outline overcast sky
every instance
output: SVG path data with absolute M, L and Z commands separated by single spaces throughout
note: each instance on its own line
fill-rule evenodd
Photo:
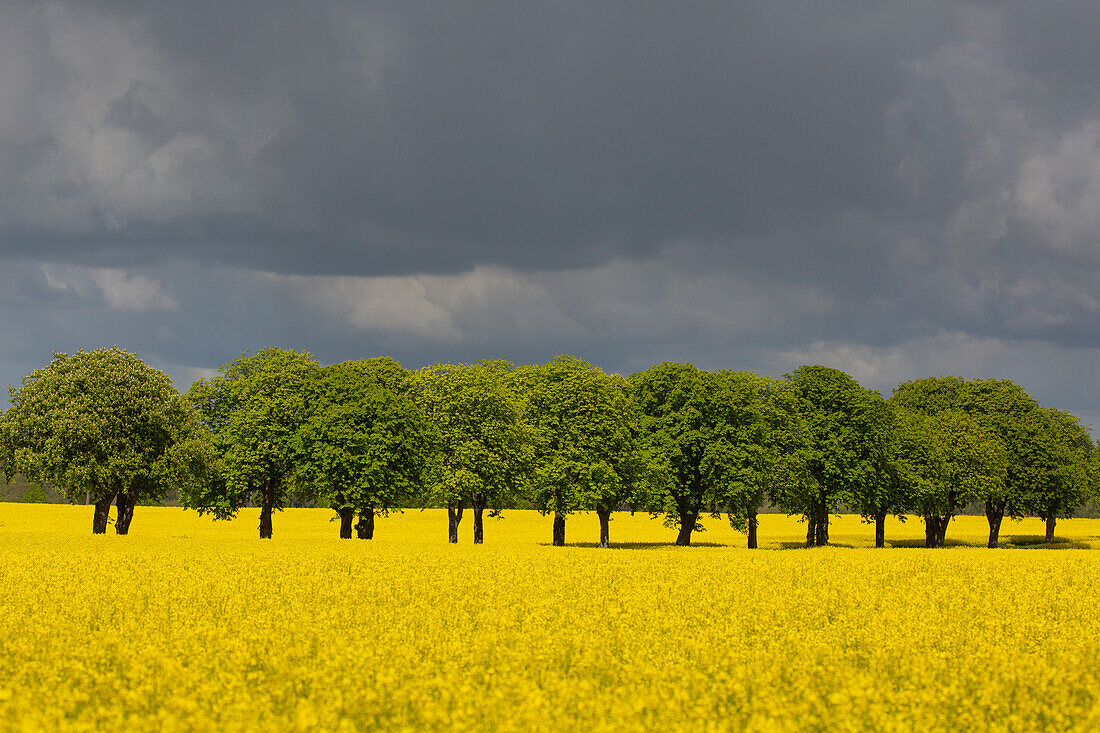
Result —
M 311 351 L 323 362 L 386 354 L 410 367 L 496 356 L 531 364 L 568 352 L 623 374 L 666 360 L 781 375 L 804 363 L 830 364 L 887 395 L 899 381 L 938 374 L 1012 378 L 1042 401 L 1100 424 L 1100 4 L 1092 2 L 906 2 L 628 3 L 194 2 L 4 2 L 0 8 L 0 383 L 15 383 L 58 351 L 121 345 L 171 374 L 180 389 L 246 351 L 274 345 Z

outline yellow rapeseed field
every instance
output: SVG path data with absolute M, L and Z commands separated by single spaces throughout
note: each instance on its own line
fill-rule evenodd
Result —
M 1006 549 L 985 550 L 983 517 L 953 521 L 945 550 L 924 550 L 920 522 L 887 525 L 894 549 L 873 550 L 873 527 L 846 516 L 832 525 L 833 548 L 797 549 L 804 525 L 782 516 L 762 517 L 760 551 L 744 550 L 744 538 L 714 519 L 692 548 L 671 547 L 675 532 L 644 516 L 617 516 L 612 525 L 613 550 L 595 548 L 599 525 L 594 515 L 569 519 L 566 548 L 549 547 L 551 520 L 529 512 L 509 512 L 503 520 L 487 520 L 485 546 L 469 545 L 471 525 L 464 519 L 460 546 L 447 546 L 445 513 L 414 511 L 379 521 L 375 541 L 340 541 L 329 511 L 291 509 L 276 516 L 274 540 L 259 541 L 255 511 L 221 524 L 178 509 L 138 507 L 129 537 L 90 535 L 90 507 L 0 504 L 0 726 L 13 730 L 683 730 L 1098 730 L 1100 720 L 1100 551 L 1100 520 L 1060 521 L 1057 549 L 1041 549 L 1042 527 L 1037 520 L 1005 525 Z

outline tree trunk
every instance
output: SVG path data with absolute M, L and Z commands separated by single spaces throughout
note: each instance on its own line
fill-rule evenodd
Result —
M 880 509 L 878 513 L 875 516 L 876 525 L 875 536 L 875 548 L 885 548 L 885 522 L 887 514 L 887 509 Z
M 686 513 L 680 513 L 680 530 L 676 541 L 676 545 L 681 546 L 690 546 L 691 535 L 694 530 L 698 517 L 698 511 Z
M 109 518 L 109 511 L 115 497 L 113 496 L 95 502 L 95 506 L 93 518 L 93 534 L 105 534 Z
M 135 501 L 133 497 L 121 492 L 116 497 L 117 516 L 115 526 L 117 535 L 127 535 L 130 524 L 133 516 Z
M 815 543 L 817 531 L 817 514 L 816 507 L 812 507 L 806 516 L 807 522 L 807 530 L 806 547 L 812 547 Z
M 472 501 L 472 507 L 474 511 L 474 536 L 473 540 L 474 544 L 482 544 L 484 539 L 483 528 L 483 514 L 486 503 L 485 499 L 479 495 L 475 495 Z
M 936 542 L 938 526 L 938 515 L 927 513 L 923 515 L 925 524 L 925 548 L 932 548 L 936 546 Z
M 747 545 L 748 549 L 758 549 L 758 513 L 755 511 L 749 511 L 747 519 L 747 528 L 748 534 Z
M 359 510 L 359 520 L 355 526 L 358 539 L 365 539 L 369 540 L 373 539 L 375 527 L 375 511 L 373 506 Z M 457 523 L 456 525 L 456 533 L 457 531 Z
M 823 497 L 818 506 L 819 512 L 816 529 L 815 544 L 818 546 L 826 546 L 829 542 L 829 509 Z
M 941 516 L 938 527 L 936 547 L 941 548 L 945 547 L 945 536 L 947 527 L 951 519 L 951 513 Z
M 552 542 L 553 546 L 565 546 L 565 515 L 560 512 L 555 512 L 553 524 L 553 533 Z
M 609 524 L 611 509 L 597 506 L 596 511 L 600 521 L 600 548 L 609 548 Z
M 259 530 L 261 539 L 270 539 L 273 533 L 272 518 L 274 499 L 274 485 L 269 481 L 264 483 L 262 490 L 262 498 Z
M 463 505 L 462 501 L 448 501 L 448 507 L 449 529 L 449 543 L 454 544 L 458 544 L 458 529 L 462 518 L 463 510 Z
M 1052 513 L 1045 518 L 1046 525 L 1045 538 L 1045 542 L 1049 544 L 1054 542 L 1056 522 L 1057 521 L 1056 514 Z
M 342 507 L 337 510 L 340 518 L 340 539 L 352 539 L 353 522 L 356 510 L 352 507 Z
M 1005 502 L 1001 502 L 985 501 L 985 512 L 989 528 L 989 534 L 987 546 L 990 548 L 996 548 L 999 544 L 999 532 L 1002 524 L 1005 508 Z

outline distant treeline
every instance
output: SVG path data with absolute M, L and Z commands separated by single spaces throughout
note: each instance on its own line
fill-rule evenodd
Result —
M 340 537 L 372 538 L 375 517 L 402 507 L 433 506 L 448 509 L 448 540 L 457 542 L 461 519 L 472 513 L 474 543 L 484 541 L 484 516 L 521 506 L 553 515 L 552 542 L 564 545 L 566 518 L 577 511 L 595 511 L 601 520 L 601 546 L 608 546 L 610 512 L 624 508 L 664 517 L 680 544 L 689 545 L 704 516 L 725 516 L 756 547 L 759 512 L 777 510 L 806 518 L 808 545 L 828 545 L 830 516 L 844 509 L 875 523 L 877 547 L 884 546 L 886 517 L 912 513 L 924 519 L 928 547 L 942 546 L 952 516 L 977 508 L 988 518 L 990 547 L 997 546 L 1003 517 L 1041 516 L 1053 541 L 1057 518 L 1072 516 L 1096 495 L 1099 454 L 1088 430 L 1074 415 L 1041 405 L 1012 381 L 935 377 L 902 383 L 887 400 L 837 369 L 806 365 L 779 379 L 728 370 L 704 371 L 689 364 L 663 363 L 624 378 L 572 356 L 558 356 L 545 365 L 519 365 L 497 359 L 405 370 L 396 360 L 382 357 L 322 366 L 308 353 L 273 348 L 242 355 L 180 396 L 166 375 L 117 347 L 55 356 L 53 362 L 25 377 L 0 420 L 0 456 L 9 480 L 4 500 L 56 500 L 94 503 L 93 533 L 106 532 L 111 505 L 117 507 L 116 532 L 126 534 L 136 505 L 170 501 L 224 520 L 244 506 L 260 506 L 260 537 L 272 536 L 274 511 L 293 505 L 331 507 L 340 517 Z

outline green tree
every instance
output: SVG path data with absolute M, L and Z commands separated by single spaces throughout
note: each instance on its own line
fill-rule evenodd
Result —
M 567 515 L 578 510 L 595 509 L 600 521 L 600 543 L 603 548 L 609 547 L 609 524 L 612 511 L 633 496 L 636 488 L 646 475 L 646 463 L 637 439 L 637 413 L 631 396 L 630 383 L 618 375 L 607 375 L 593 365 L 571 356 L 561 354 L 542 366 L 520 367 L 514 374 L 513 384 L 524 397 L 525 419 L 532 429 L 534 455 L 532 474 L 533 503 L 544 514 L 554 513 L 552 541 L 555 546 L 565 545 L 565 524 Z
M 412 385 L 410 372 L 403 367 L 398 361 L 390 357 L 382 356 L 359 360 L 343 362 L 346 368 L 355 370 L 366 379 L 399 395 L 407 394 Z
M 1052 408 L 1044 408 L 1020 430 L 1025 433 L 1019 442 L 1027 454 L 1020 478 L 1025 490 L 1023 502 L 1027 512 L 1041 517 L 1045 522 L 1045 541 L 1051 544 L 1054 540 L 1056 522 L 1059 517 L 1072 517 L 1092 492 L 1093 473 L 1092 469 L 1095 447 L 1088 429 L 1073 414 Z
M 959 377 L 935 377 L 904 383 L 895 389 L 891 402 L 899 407 L 931 416 L 947 410 L 966 413 L 999 438 L 1007 455 L 1006 479 L 977 487 L 974 499 L 983 503 L 989 527 L 988 547 L 998 547 L 999 533 L 1005 515 L 1018 519 L 1027 514 L 1027 498 L 1033 470 L 1029 463 L 1036 450 L 1028 443 L 1038 434 L 1026 426 L 1040 419 L 1040 405 L 1018 385 L 1008 380 L 988 379 L 966 381 Z
M 679 527 L 676 545 L 686 546 L 690 544 L 692 532 L 703 530 L 699 520 L 703 512 L 718 516 L 722 501 L 715 488 L 704 481 L 704 460 L 713 435 L 716 420 L 708 375 L 692 365 L 664 362 L 632 375 L 631 379 L 639 412 L 642 439 L 653 461 L 656 479 L 653 492 L 645 500 L 646 507 L 655 515 L 665 515 L 667 525 Z
M 305 388 L 306 416 L 296 435 L 294 447 L 295 482 L 301 493 L 336 511 L 340 518 L 340 538 L 351 538 L 355 514 L 359 513 L 358 536 L 362 539 L 373 538 L 376 511 L 383 516 L 408 504 L 420 488 L 431 443 L 426 425 L 417 406 L 408 398 L 382 385 L 402 383 L 375 379 L 371 369 L 362 362 L 346 362 L 320 368 L 308 379 Z
M 203 513 L 210 512 L 217 520 L 234 517 L 239 509 L 250 502 L 259 503 L 261 510 L 259 531 L 261 539 L 272 537 L 272 510 L 285 508 L 294 467 L 294 439 L 306 412 L 305 386 L 318 367 L 311 354 L 268 347 L 254 355 L 247 354 L 220 368 L 220 376 L 196 382 L 186 394 L 213 434 L 220 459 L 220 473 L 217 479 L 198 484 L 180 494 L 183 505 Z
M 654 489 L 642 503 L 655 515 L 664 514 L 668 525 L 678 527 L 677 545 L 690 545 L 692 533 L 703 529 L 699 519 L 704 513 L 717 517 L 725 510 L 734 526 L 748 530 L 750 544 L 756 544 L 756 514 L 771 481 L 779 479 L 780 471 L 793 465 L 779 458 L 774 446 L 783 442 L 780 432 L 773 432 L 784 418 L 769 401 L 772 383 L 753 374 L 724 371 L 709 373 L 691 365 L 665 362 L 631 376 L 639 412 L 642 439 L 654 465 Z
M 879 480 L 883 465 L 885 419 L 879 404 L 881 398 L 877 393 L 863 388 L 850 376 L 838 370 L 822 366 L 802 366 L 787 377 L 786 387 L 793 395 L 806 432 L 806 462 L 808 481 L 794 483 L 776 493 L 775 499 L 787 512 L 803 514 L 807 519 L 807 546 L 828 544 L 830 513 L 838 511 L 840 504 L 854 504 L 863 486 Z
M 117 506 L 116 533 L 127 535 L 136 502 L 159 501 L 171 487 L 182 489 L 203 482 L 214 456 L 209 433 L 202 427 L 196 414 L 174 387 L 166 374 L 145 364 L 138 356 L 116 347 L 72 354 L 56 353 L 49 365 L 26 376 L 19 388 L 9 387 L 11 406 L 0 418 L 0 448 L 9 480 L 17 471 L 33 482 L 49 481 L 70 501 L 94 501 L 93 534 L 105 533 L 112 503 Z
M 758 547 L 758 512 L 771 493 L 805 481 L 805 453 L 804 436 L 794 401 L 778 380 L 748 372 L 720 370 L 709 374 L 715 418 L 712 440 L 703 460 L 702 471 L 706 482 L 716 487 L 715 501 L 725 507 L 732 527 L 747 533 L 747 545 L 751 550 Z
M 1007 454 L 999 437 L 965 412 L 943 409 L 930 416 L 899 407 L 897 414 L 899 424 L 897 454 L 898 475 L 906 495 L 906 503 L 909 509 L 921 515 L 925 522 L 927 547 L 944 547 L 947 526 L 960 508 L 969 502 L 999 491 L 1007 476 Z
M 885 548 L 885 522 L 888 515 L 893 514 L 903 518 L 906 506 L 906 494 L 902 486 L 896 461 L 897 453 L 898 428 L 893 409 L 877 392 L 868 391 L 862 419 L 870 426 L 867 434 L 873 445 L 868 455 L 870 467 L 863 482 L 855 486 L 850 499 L 850 506 L 862 516 L 865 521 L 875 523 L 875 548 Z
M 444 505 L 448 508 L 450 543 L 458 542 L 458 527 L 467 504 L 474 511 L 474 544 L 481 544 L 484 538 L 483 517 L 487 508 L 492 516 L 498 516 L 506 504 L 526 490 L 530 477 L 532 453 L 532 431 L 525 421 L 523 403 L 509 383 L 514 366 L 503 360 L 485 360 L 475 364 L 431 366 L 411 374 L 411 393 L 438 437 L 438 451 L 428 470 L 427 501 Z

